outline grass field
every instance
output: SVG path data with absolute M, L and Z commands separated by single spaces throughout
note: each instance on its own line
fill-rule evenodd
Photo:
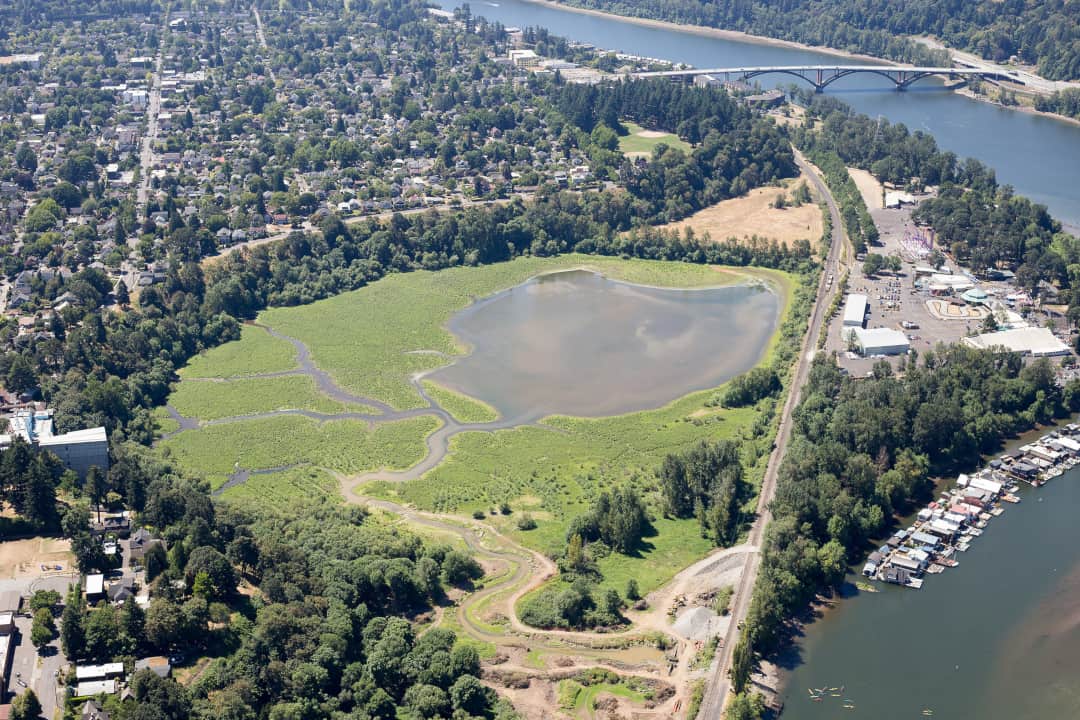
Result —
M 257 414 L 285 409 L 297 409 L 328 413 L 356 412 L 377 413 L 375 409 L 367 406 L 343 403 L 332 399 L 319 392 L 313 380 L 306 376 L 288 376 L 279 378 L 239 378 L 227 382 L 208 380 L 190 380 L 180 383 L 170 398 L 170 402 L 182 416 L 206 421 L 227 417 Z
M 246 325 L 241 328 L 241 341 L 224 344 L 195 357 L 178 373 L 183 378 L 224 378 L 290 370 L 297 367 L 295 350 L 289 342 L 271 336 L 261 328 Z
M 498 412 L 488 404 L 464 394 L 453 391 L 429 380 L 424 380 L 423 384 L 426 392 L 444 409 L 460 422 L 465 423 L 480 423 L 491 422 L 499 418 Z
M 328 472 L 314 467 L 302 466 L 264 475 L 252 475 L 245 483 L 228 488 L 220 495 L 223 499 L 241 504 L 250 503 L 282 509 L 293 506 L 297 501 L 309 502 L 324 497 L 339 497 L 336 491 L 336 482 Z
M 197 431 L 185 431 L 159 444 L 185 469 L 208 478 L 216 489 L 237 465 L 249 469 L 262 469 L 305 464 L 347 474 L 354 474 L 381 468 L 404 469 L 420 461 L 426 453 L 425 437 L 438 428 L 438 421 L 430 416 L 376 425 L 373 430 L 367 423 L 354 420 L 343 420 L 320 423 L 302 416 L 279 416 L 203 427 Z
M 799 181 L 807 180 L 804 176 L 799 179 L 787 182 L 784 187 L 769 186 L 756 188 L 741 197 L 729 199 L 703 209 L 680 221 L 663 225 L 662 229 L 682 232 L 687 228 L 692 228 L 697 237 L 702 237 L 706 232 L 713 241 L 721 241 L 731 238 L 742 241 L 755 235 L 762 238 L 772 238 L 787 246 L 800 239 L 809 240 L 813 246 L 823 233 L 823 219 L 821 209 L 815 204 L 807 203 L 798 208 L 790 205 L 782 209 L 776 209 L 773 205 L 778 194 L 783 194 L 791 201 L 791 191 Z
M 178 430 L 180 426 L 178 422 L 171 417 L 165 407 L 157 407 L 152 413 L 156 434 L 161 435 L 166 434 Z
M 683 151 L 689 153 L 692 149 L 689 143 L 682 140 L 675 134 L 648 130 L 634 123 L 625 121 L 621 123 L 627 128 L 628 134 L 619 138 L 619 150 L 625 154 L 636 155 L 651 155 L 654 148 L 661 143 Z

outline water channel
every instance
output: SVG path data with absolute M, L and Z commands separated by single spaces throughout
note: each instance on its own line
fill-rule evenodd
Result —
M 617 282 L 588 271 L 568 271 L 541 276 L 480 301 L 454 316 L 447 327 L 474 350 L 466 357 L 430 375 L 435 381 L 489 403 L 506 419 L 532 422 L 548 415 L 604 416 L 655 408 L 691 392 L 714 387 L 756 365 L 779 320 L 779 296 L 755 284 L 690 290 L 654 288 Z
M 876 75 L 855 75 L 836 81 L 827 90 L 861 112 L 905 124 L 909 129 L 926 131 L 935 137 L 940 146 L 962 157 L 974 157 L 996 169 L 1000 182 L 1012 184 L 1018 192 L 1048 206 L 1054 216 L 1080 232 L 1080 125 L 994 106 L 947 91 L 939 80 L 925 79 L 905 92 L 896 92 L 889 81 Z M 545 27 L 555 34 L 603 48 L 693 64 L 696 68 L 814 64 L 866 64 L 815 51 L 740 41 L 635 24 L 608 17 L 582 14 L 522 0 L 471 3 L 472 14 L 515 27 Z M 756 79 L 765 87 L 800 82 L 787 75 L 765 75 Z M 462 4 L 459 0 L 437 0 L 442 7 L 450 10 Z
M 885 720 L 920 717 L 1013 720 L 1080 717 L 1080 523 L 1080 469 L 1068 472 L 1041 489 L 1026 492 L 1020 505 L 1010 506 L 960 558 L 960 566 L 930 578 L 919 592 L 893 587 L 847 599 L 807 628 L 788 687 L 783 719 L 804 720 L 857 716 Z M 985 162 L 997 170 L 999 179 L 1048 207 L 1055 216 L 1075 228 L 1080 225 L 1080 126 L 1001 108 L 955 95 L 933 81 L 899 94 L 874 75 L 839 80 L 828 90 L 862 112 L 932 133 L 941 147 Z M 718 38 L 585 15 L 519 0 L 474 4 L 473 12 L 512 27 L 542 26 L 569 38 L 607 48 L 707 67 L 844 63 L 833 55 Z M 806 688 L 844 687 L 843 697 L 811 702 Z M 456 7 L 454 0 L 440 0 L 444 8 Z M 855 708 L 844 709 L 843 699 L 850 699 Z

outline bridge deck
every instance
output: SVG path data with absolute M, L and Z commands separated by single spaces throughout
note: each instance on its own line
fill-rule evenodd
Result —
M 634 78 L 654 78 L 688 76 L 710 74 L 761 74 L 769 72 L 842 72 L 846 73 L 863 72 L 881 73 L 886 72 L 899 72 L 925 74 L 960 75 L 1007 76 L 1006 72 L 997 72 L 974 68 L 930 67 L 914 67 L 879 65 L 805 65 L 801 66 L 768 66 L 698 69 L 692 69 L 631 73 Z

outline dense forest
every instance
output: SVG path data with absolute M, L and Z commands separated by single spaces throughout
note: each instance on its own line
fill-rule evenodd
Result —
M 1038 72 L 1051 79 L 1080 79 L 1080 8 L 1067 0 L 1037 2 L 982 0 L 915 1 L 887 0 L 748 0 L 736 2 L 705 3 L 689 0 L 568 0 L 568 4 L 605 10 L 621 14 L 739 31 L 917 64 L 942 64 L 946 54 L 933 50 L 907 36 L 927 35 L 939 38 L 950 47 L 970 51 L 990 60 L 1005 62 L 1014 56 L 1021 62 L 1037 66 Z
M 973 466 L 982 454 L 996 450 L 1002 438 L 1080 408 L 1080 382 L 1072 381 L 1064 389 L 1056 384 L 1053 366 L 1045 359 L 1026 365 L 1018 354 L 977 351 L 961 345 L 941 346 L 909 359 L 895 376 L 885 361 L 875 366 L 873 378 L 854 380 L 842 374 L 832 358 L 819 355 L 814 362 L 802 400 L 795 413 L 794 435 L 782 466 L 765 541 L 762 564 L 733 673 L 736 689 L 744 689 L 752 657 L 774 652 L 785 639 L 789 621 L 819 592 L 842 580 L 848 565 L 917 500 L 926 499 L 933 488 L 929 478 Z

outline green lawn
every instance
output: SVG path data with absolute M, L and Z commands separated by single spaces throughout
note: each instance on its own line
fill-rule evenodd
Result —
M 239 341 L 221 345 L 191 359 L 187 365 L 178 372 L 182 378 L 224 378 L 290 370 L 297 367 L 296 351 L 289 342 L 273 337 L 261 328 L 246 325 L 241 328 L 241 337 Z
M 627 135 L 619 137 L 619 150 L 624 153 L 646 153 L 650 154 L 657 145 L 664 144 L 688 153 L 692 150 L 691 145 L 672 133 L 666 133 L 658 137 L 642 137 L 639 133 L 648 130 L 632 122 L 623 121 L 624 125 L 628 131 Z
M 488 404 L 466 395 L 444 387 L 430 380 L 423 380 L 425 390 L 435 401 L 453 417 L 461 423 L 480 423 L 491 422 L 499 418 L 498 412 Z
M 222 418 L 270 412 L 275 410 L 292 409 L 309 410 L 331 414 L 352 411 L 378 414 L 375 409 L 367 406 L 343 403 L 332 399 L 321 393 L 312 379 L 306 376 L 287 376 L 279 378 L 239 378 L 228 381 L 200 380 L 187 380 L 180 383 L 168 400 L 182 416 L 206 421 Z
M 159 444 L 187 471 L 207 477 L 215 488 L 224 482 L 224 476 L 233 471 L 236 464 L 246 469 L 263 469 L 293 465 L 306 464 L 346 474 L 353 474 L 382 468 L 405 469 L 419 462 L 426 453 L 425 437 L 438 428 L 438 421 L 430 416 L 376 425 L 372 430 L 367 423 L 354 420 L 331 421 L 322 423 L 300 416 L 279 416 L 203 427 L 196 431 L 183 432 Z

